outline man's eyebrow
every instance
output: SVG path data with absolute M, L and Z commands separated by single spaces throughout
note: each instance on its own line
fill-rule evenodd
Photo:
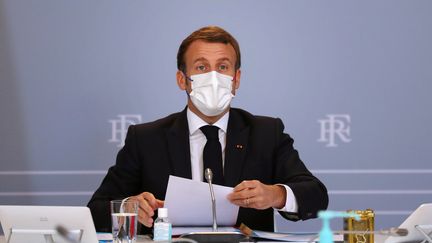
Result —
M 207 59 L 203 57 L 198 57 L 200 58 L 195 59 L 193 63 L 196 64 L 194 63 L 201 62 L 207 62 Z
M 228 61 L 231 65 L 232 63 L 231 59 L 227 58 L 228 57 L 224 57 L 217 60 L 219 62 Z

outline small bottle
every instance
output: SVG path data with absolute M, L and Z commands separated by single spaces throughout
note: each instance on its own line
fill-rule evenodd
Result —
M 156 241 L 170 241 L 172 237 L 172 226 L 168 219 L 168 209 L 166 208 L 159 208 L 158 211 L 158 217 L 155 221 L 154 226 L 154 236 L 153 240 Z

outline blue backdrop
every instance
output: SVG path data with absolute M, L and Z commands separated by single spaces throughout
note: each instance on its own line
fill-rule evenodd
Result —
M 145 1 L 141 0 L 119 1 L 0 0 L 0 204 L 85 205 L 103 177 L 108 167 L 113 164 L 129 124 L 150 121 L 184 109 L 187 96 L 175 86 L 176 55 L 179 44 L 191 32 L 205 25 L 219 25 L 233 34 L 239 40 L 243 58 L 241 86 L 232 105 L 257 114 L 279 117 L 285 122 L 285 131 L 293 136 L 303 161 L 329 187 L 330 209 L 338 210 L 371 208 L 376 210 L 376 227 L 380 228 L 398 225 L 419 203 L 432 201 L 431 179 L 432 135 L 431 93 L 432 87 L 432 2 L 425 0 L 344 1 L 229 1 Z M 277 217 L 279 230 L 308 230 L 319 226 L 317 220 L 301 223 L 289 223 Z

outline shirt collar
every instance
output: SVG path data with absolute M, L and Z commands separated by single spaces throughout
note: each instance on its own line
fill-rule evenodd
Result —
M 189 129 L 189 135 L 193 134 L 203 126 L 208 125 L 210 125 L 208 123 L 203 120 L 189 109 L 189 106 L 187 109 L 187 117 Z M 219 127 L 225 134 L 227 130 L 228 121 L 229 117 L 229 112 L 226 112 L 220 119 L 213 124 L 213 125 Z

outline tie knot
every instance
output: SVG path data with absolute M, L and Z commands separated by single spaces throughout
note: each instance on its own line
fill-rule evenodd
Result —
M 218 130 L 220 129 L 216 126 L 206 125 L 207 126 L 203 126 L 200 128 L 202 132 L 203 132 L 207 139 L 208 140 L 218 140 L 219 142 Z

